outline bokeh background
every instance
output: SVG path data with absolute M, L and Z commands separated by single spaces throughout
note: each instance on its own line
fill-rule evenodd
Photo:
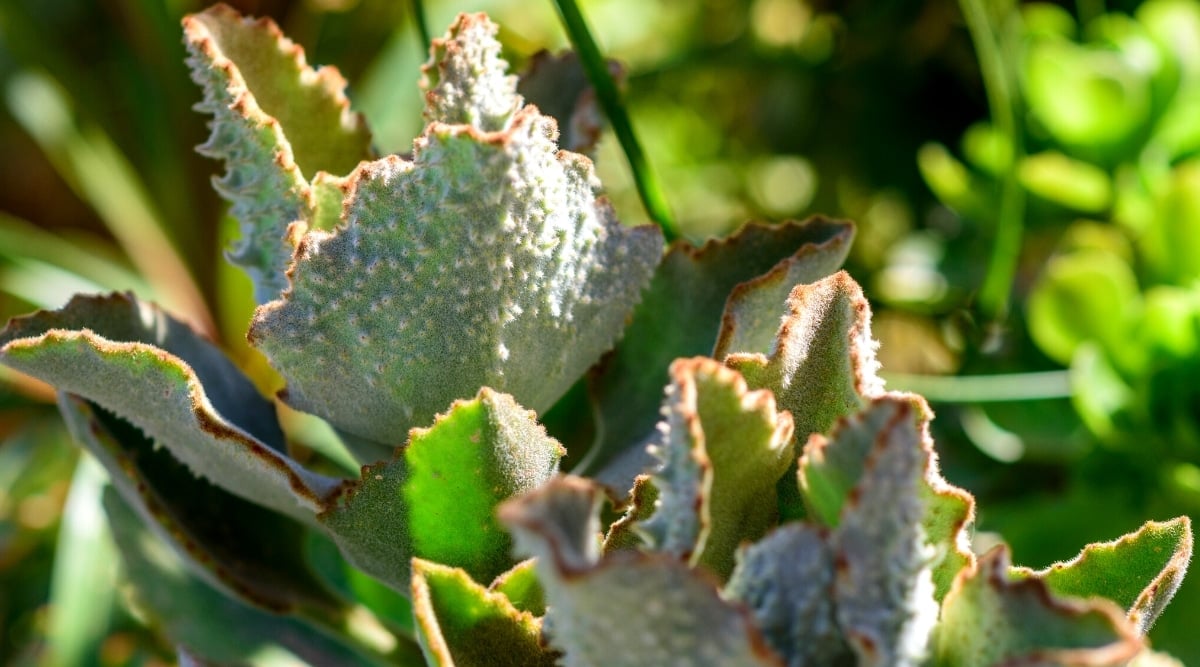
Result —
M 606 54 L 623 62 L 625 104 L 684 235 L 695 242 L 729 233 L 748 219 L 781 220 L 819 213 L 856 220 L 859 230 L 848 268 L 869 293 L 888 386 L 924 392 L 938 412 L 935 431 L 945 477 L 977 495 L 979 543 L 1004 535 L 1018 564 L 1040 567 L 1075 554 L 1085 542 L 1115 538 L 1148 520 L 1200 514 L 1200 132 L 1200 4 L 1184 0 L 1020 4 L 995 0 L 590 0 L 581 4 Z M 204 117 L 190 110 L 201 94 L 188 78 L 178 20 L 205 4 L 184 0 L 0 0 L 0 319 L 62 304 L 72 293 L 128 289 L 157 300 L 219 340 L 251 374 L 263 366 L 243 342 L 252 304 L 246 281 L 220 254 L 236 231 L 208 182 L 222 167 L 192 151 L 205 137 Z M 116 560 L 94 498 L 95 472 L 80 463 L 44 388 L 0 368 L 0 665 L 48 665 L 75 653 L 94 665 L 170 664 L 172 654 L 121 593 Z M 274 18 L 316 64 L 335 64 L 349 80 L 353 106 L 367 116 L 380 152 L 405 152 L 421 126 L 417 78 L 425 50 L 409 3 L 390 0 L 232 1 L 241 12 Z M 518 67 L 540 49 L 564 49 L 568 43 L 552 2 L 441 0 L 425 2 L 426 23 L 436 35 L 459 11 L 488 11 L 501 26 L 506 57 Z M 1194 573 L 1151 635 L 1155 647 L 1200 665 L 1200 573 Z M 618 143 L 606 135 L 595 161 L 620 218 L 631 225 L 648 221 Z

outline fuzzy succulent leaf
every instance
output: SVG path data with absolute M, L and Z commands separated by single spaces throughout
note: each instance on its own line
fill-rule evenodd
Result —
M 316 202 L 308 184 L 322 171 L 341 176 L 350 172 L 359 161 L 370 158 L 370 135 L 360 116 L 351 113 L 344 92 L 345 82 L 335 68 L 325 67 L 315 70 L 307 65 L 302 49 L 286 38 L 272 21 L 247 19 L 222 3 L 203 12 L 187 16 L 183 22 L 192 77 L 204 90 L 204 98 L 196 109 L 213 115 L 210 138 L 198 150 L 204 155 L 226 161 L 226 174 L 213 182 L 217 190 L 233 204 L 232 212 L 241 224 L 243 238 L 229 257 L 253 278 L 257 303 L 274 299 L 287 285 L 285 273 L 293 251 L 286 237 L 289 224 L 310 219 Z
M 535 105 L 544 113 L 556 119 L 562 135 L 560 141 L 563 149 L 590 155 L 598 143 L 604 127 L 604 118 L 596 99 L 595 93 L 576 53 L 568 50 L 554 55 L 548 51 L 540 51 L 531 57 L 519 78 L 517 90 L 529 104 Z M 624 68 L 616 60 L 607 60 L 609 74 L 619 86 L 624 78 Z
M 105 297 L 75 297 L 62 310 L 41 312 L 12 320 L 0 334 L 0 362 L 46 381 L 62 391 L 83 397 L 135 426 L 198 475 L 243 498 L 309 523 L 342 481 L 307 471 L 283 453 L 284 441 L 271 403 L 262 398 L 247 378 L 217 348 L 181 322 L 130 295 L 115 294 Z
M 726 598 L 742 603 L 750 609 L 768 644 L 784 658 L 788 667 L 830 667 L 853 664 L 854 658 L 837 622 L 833 597 L 835 566 L 834 555 L 827 542 L 827 531 L 808 524 L 793 522 L 777 529 L 758 542 L 745 546 L 738 554 L 736 567 L 723 593 Z
M 863 420 L 882 424 L 863 465 L 862 475 L 848 495 L 837 526 L 830 538 L 837 564 L 834 593 L 838 621 L 861 667 L 916 667 L 924 663 L 939 610 L 931 568 L 937 551 L 928 543 L 922 524 L 926 511 L 922 490 L 930 456 L 913 414 L 921 409 L 921 403 L 890 397 L 875 400 L 866 412 L 884 412 L 886 418 Z
M 554 474 L 564 450 L 536 423 L 534 414 L 519 407 L 511 397 L 484 387 L 472 401 L 458 401 L 428 429 L 414 429 L 409 442 L 392 460 L 364 467 L 361 480 L 347 487 L 345 496 L 319 517 L 345 555 L 352 563 L 398 590 L 407 591 L 410 585 L 409 560 L 415 556 L 464 569 L 478 580 L 488 581 L 510 567 L 511 540 L 493 514 L 500 501 L 536 488 Z
M 614 550 L 639 549 L 646 547 L 646 538 L 639 526 L 654 514 L 658 503 L 659 491 L 649 474 L 641 474 L 635 478 L 625 506 L 625 513 L 610 525 L 602 545 L 603 554 Z
M 527 559 L 515 565 L 509 570 L 498 576 L 489 587 L 490 591 L 503 594 L 517 609 L 527 612 L 539 617 L 545 615 L 545 606 L 544 595 L 537 577 L 535 560 Z
M 557 655 L 540 645 L 541 623 L 532 614 L 517 609 L 504 594 L 490 591 L 477 583 L 463 570 L 419 559 L 413 559 L 412 597 L 419 639 L 428 664 L 437 667 L 554 667 Z
M 839 420 L 828 437 L 817 434 L 810 436 L 800 460 L 798 475 L 803 498 L 811 516 L 825 526 L 833 528 L 839 525 L 845 503 L 855 485 L 859 483 L 871 451 L 879 442 L 894 433 L 909 435 L 909 426 L 920 442 L 917 446 L 925 453 L 926 464 L 919 490 L 924 506 L 921 522 L 927 542 L 935 549 L 933 576 L 937 600 L 942 601 L 960 571 L 971 566 L 974 561 L 969 545 L 969 528 L 974 519 L 974 500 L 968 493 L 951 485 L 941 476 L 928 427 L 932 413 L 923 400 L 916 395 L 888 394 L 886 398 L 876 399 L 863 411 Z M 897 422 L 897 411 L 902 409 L 909 415 L 911 424 Z
M 495 132 L 507 128 L 523 102 L 517 91 L 517 77 L 507 73 L 508 64 L 501 58 L 501 45 L 496 38 L 498 27 L 483 14 L 465 14 L 460 14 L 443 37 L 434 39 L 430 46 L 430 60 L 421 68 L 424 75 L 422 84 L 426 97 L 424 115 L 427 122 L 471 126 L 484 132 Z
M 245 605 L 217 591 L 190 574 L 174 552 L 150 533 L 134 511 L 128 508 L 115 492 L 105 494 L 104 504 L 134 597 L 139 607 L 152 613 L 157 626 L 175 644 L 185 647 L 193 658 L 218 665 L 251 664 L 278 667 L 300 664 L 319 665 L 372 666 L 376 664 L 357 652 L 296 619 L 264 612 Z
M 797 437 L 804 438 L 810 434 L 827 432 L 839 418 L 858 412 L 868 398 L 882 394 L 883 384 L 876 374 L 878 365 L 875 356 L 876 343 L 871 335 L 870 322 L 871 310 L 859 286 L 846 272 L 839 272 L 816 282 L 794 286 L 787 298 L 783 322 L 771 350 L 732 351 L 725 359 L 726 364 L 742 373 L 751 388 L 768 388 L 774 393 L 779 407 L 792 413 Z M 736 340 L 744 338 L 727 330 L 722 334 Z
M 1110 601 L 1098 598 L 1087 601 L 1057 598 L 1044 583 L 1036 579 L 1012 580 L 1009 576 L 1010 563 L 1007 548 L 1001 545 L 982 557 L 973 571 L 963 572 L 945 601 L 936 639 L 935 665 L 939 667 L 993 667 L 997 665 L 1063 667 L 1117 667 L 1127 664 L 1143 647 L 1132 625 L 1125 620 L 1123 611 Z
M 1017 578 L 1034 578 L 1043 582 L 1054 595 L 1081 598 L 1100 597 L 1112 600 L 1127 612 L 1129 620 L 1141 634 L 1145 634 L 1168 604 L 1182 582 L 1192 554 L 1192 533 L 1189 517 L 1183 516 L 1167 522 L 1147 522 L 1141 529 L 1110 542 L 1090 544 L 1071 560 L 1054 564 L 1038 572 L 1021 566 L 1010 573 Z
M 172 546 L 197 575 L 226 594 L 273 613 L 288 613 L 303 609 L 323 609 L 327 613 L 341 613 L 345 606 L 322 585 L 302 557 L 307 532 L 300 524 L 236 496 L 215 485 L 194 476 L 164 448 L 158 448 L 132 425 L 96 408 L 83 399 L 65 393 L 59 395 L 59 406 L 72 437 L 105 467 L 112 484 L 123 500 L 162 541 Z
M 653 440 L 669 364 L 677 358 L 713 354 L 728 296 L 737 286 L 767 274 L 786 273 L 807 282 L 829 275 L 842 265 L 855 230 L 851 223 L 816 217 L 803 222 L 788 222 L 776 225 L 748 224 L 729 237 L 695 247 L 682 240 L 672 244 L 638 307 L 620 344 L 592 381 L 602 427 L 601 439 L 587 469 L 601 471 L 600 479 L 623 489 L 644 466 L 643 446 Z M 610 475 L 602 471 L 605 466 L 625 453 L 637 459 Z M 778 314 L 781 299 L 771 316 Z
M 675 663 L 684 655 L 697 667 L 780 666 L 780 661 L 766 645 L 744 610 L 722 601 L 713 582 L 671 557 L 620 550 L 600 558 L 598 547 L 600 488 L 580 478 L 566 477 L 553 480 L 539 490 L 500 506 L 500 516 L 513 532 L 519 551 L 535 556 L 548 603 L 545 631 L 552 645 L 562 650 L 565 667 L 656 667 Z
M 675 555 L 690 565 L 703 565 L 724 580 L 733 570 L 736 550 L 742 542 L 760 539 L 777 520 L 776 484 L 795 458 L 790 415 L 776 412 L 774 398 L 768 391 L 750 391 L 741 376 L 713 359 L 699 357 L 674 361 L 669 370 L 671 381 L 667 388 L 663 441 L 654 448 L 664 465 L 653 476 L 659 493 L 657 507 L 651 518 L 640 526 L 652 539 L 655 551 Z
M 488 132 L 472 125 L 431 123 L 415 144 L 412 163 L 394 156 L 361 166 L 349 182 L 344 224 L 332 233 L 310 232 L 298 245 L 288 293 L 258 309 L 249 336 L 288 380 L 287 399 L 294 407 L 319 415 L 350 435 L 387 445 L 398 445 L 409 427 L 427 423 L 446 405 L 487 385 L 515 396 L 523 405 L 546 411 L 618 337 L 661 255 L 662 239 L 657 227 L 623 228 L 599 192 L 589 159 L 556 150 L 554 121 L 528 106 L 516 111 L 503 128 Z M 498 87 L 514 83 L 496 71 L 489 44 L 440 51 L 450 61 L 429 66 L 440 74 L 426 98 L 435 118 L 462 112 L 475 103 L 484 118 Z M 481 17 L 462 16 L 447 44 L 489 39 L 491 30 Z M 468 56 L 484 60 L 472 64 L 459 61 Z M 440 95 L 457 94 L 443 105 Z M 449 75 L 481 78 L 462 81 Z

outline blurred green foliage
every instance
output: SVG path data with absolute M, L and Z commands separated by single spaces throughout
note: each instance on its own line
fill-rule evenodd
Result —
M 1011 133 L 988 123 L 989 98 L 963 14 L 954 0 L 595 0 L 582 5 L 606 55 L 626 63 L 625 104 L 684 235 L 697 240 L 726 233 L 748 218 L 781 219 L 817 212 L 855 219 L 861 226 L 849 265 L 878 307 L 875 328 L 894 387 L 921 389 L 939 406 L 938 434 L 946 477 L 981 497 L 981 529 L 1004 531 L 1021 562 L 1036 564 L 1071 555 L 1078 546 L 1182 511 L 1200 519 L 1200 397 L 1192 381 L 1200 363 L 1200 165 L 1200 21 L 1195 3 L 1160 0 L 1012 7 L 1000 1 L 986 4 L 1019 115 Z M 234 231 L 208 181 L 219 167 L 192 151 L 207 135 L 183 61 L 178 19 L 205 4 L 186 0 L 0 0 L 0 175 L 0 318 L 64 303 L 72 293 L 127 289 L 158 301 L 222 343 L 267 392 L 279 382 L 241 338 L 253 305 L 243 277 L 220 257 Z M 61 592 L 54 542 L 87 539 L 102 554 L 107 536 L 86 534 L 86 481 L 77 504 L 66 505 L 77 460 L 43 387 L 4 374 L 0 389 L 0 664 L 53 664 L 57 651 L 80 651 L 91 665 L 149 664 L 173 659 L 118 596 L 73 600 Z M 407 3 L 384 0 L 248 0 L 233 3 L 241 12 L 274 17 L 316 64 L 336 63 L 350 81 L 354 106 L 367 115 L 381 152 L 404 151 L 422 125 L 414 71 L 426 56 Z M 456 12 L 486 10 L 501 24 L 507 59 L 519 65 L 541 48 L 562 49 L 568 43 L 551 2 L 426 2 L 427 24 L 445 26 Z M 1010 290 L 1016 304 L 1006 321 L 990 322 L 972 301 L 990 266 L 1004 180 L 1020 185 L 1024 238 Z M 1200 645 L 1188 631 L 1200 609 L 1200 579 L 1192 577 L 1150 637 L 1186 662 L 1200 662 Z M 646 219 L 618 145 L 610 137 L 601 144 L 596 165 L 622 220 L 632 224 Z M 96 628 L 57 608 L 100 605 L 108 627 Z M 112 570 L 90 571 L 96 586 L 112 588 Z M 969 394 L 953 375 L 983 376 Z

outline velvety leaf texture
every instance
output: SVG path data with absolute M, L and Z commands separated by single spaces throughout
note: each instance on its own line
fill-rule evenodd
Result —
M 880 440 L 899 428 L 917 435 L 915 446 L 923 451 L 926 462 L 922 481 L 918 488 L 924 507 L 921 520 L 927 542 L 934 548 L 933 575 L 937 600 L 942 601 L 959 572 L 974 562 L 969 543 L 969 529 L 974 519 L 974 500 L 969 494 L 942 479 L 928 429 L 931 412 L 924 400 L 915 395 L 887 394 L 885 398 L 876 399 L 863 411 L 839 420 L 829 436 L 813 434 L 805 446 L 798 470 L 802 495 L 811 515 L 827 527 L 839 526 L 844 505 L 854 485 L 859 483 L 870 453 Z M 904 410 L 912 424 L 897 422 L 897 410 Z
M 204 155 L 225 160 L 226 174 L 213 182 L 218 192 L 233 204 L 232 213 L 240 221 L 243 237 L 229 257 L 252 276 L 258 304 L 276 298 L 287 286 L 285 272 L 292 255 L 292 244 L 285 239 L 290 223 L 309 220 L 317 203 L 308 183 L 322 171 L 341 176 L 350 172 L 360 160 L 370 158 L 370 136 L 360 116 L 351 113 L 343 90 L 346 84 L 336 69 L 326 67 L 314 70 L 306 64 L 302 49 L 283 36 L 273 21 L 244 18 L 227 6 L 219 3 L 206 11 L 186 17 L 183 23 L 192 77 L 204 90 L 204 98 L 196 109 L 213 115 L 209 140 L 197 149 Z
M 852 223 L 816 217 L 803 222 L 787 222 L 776 225 L 749 223 L 727 238 L 709 241 L 699 248 L 680 240 L 672 244 L 637 309 L 622 341 L 591 381 L 602 425 L 600 441 L 586 468 L 606 483 L 624 489 L 648 462 L 643 448 L 653 440 L 669 364 L 677 358 L 713 354 L 728 296 L 738 286 L 765 274 L 786 273 L 802 282 L 816 280 L 838 270 L 847 254 L 854 231 Z M 608 471 L 604 467 L 621 456 L 633 459 Z M 769 316 L 777 319 L 783 303 L 782 297 Z
M 183 324 L 155 308 L 126 294 L 103 297 L 76 297 L 62 309 L 13 320 L 0 334 L 0 362 L 51 383 L 60 390 L 81 396 L 137 427 L 191 470 L 236 495 L 309 523 L 340 485 L 340 480 L 311 473 L 283 454 L 283 436 L 275 420 L 273 407 L 217 348 Z
M 598 509 L 602 498 L 600 488 L 577 477 L 558 478 L 535 492 L 501 506 L 501 519 L 512 529 L 519 551 L 535 556 L 548 603 L 545 631 L 552 645 L 564 651 L 562 663 L 568 667 L 658 667 L 686 662 L 697 667 L 780 666 L 780 660 L 766 645 L 746 613 L 720 599 L 714 584 L 672 557 L 621 551 L 598 557 Z
M 605 120 L 578 56 L 575 52 L 569 50 L 554 55 L 547 51 L 540 51 L 531 57 L 519 78 L 517 91 L 531 104 L 535 105 L 544 113 L 556 119 L 561 133 L 560 143 L 564 149 L 591 156 L 601 136 Z M 616 60 L 608 60 L 608 71 L 619 87 L 624 77 L 624 68 Z
M 518 610 L 503 594 L 489 591 L 472 580 L 465 571 L 414 558 L 412 594 L 419 638 L 427 663 L 437 667 L 554 667 L 556 654 L 540 645 L 540 622 L 532 614 Z
M 777 529 L 758 542 L 744 547 L 738 554 L 737 565 L 723 593 L 726 598 L 742 603 L 749 608 L 770 646 L 786 659 L 787 667 L 848 667 L 855 662 L 850 647 L 846 644 L 836 618 L 833 594 L 835 567 L 834 555 L 827 543 L 827 533 L 820 528 L 800 523 L 791 523 Z
M 923 664 L 938 613 L 931 570 L 936 551 L 928 544 L 921 524 L 926 510 L 920 491 L 929 457 L 912 416 L 915 407 L 910 401 L 884 398 L 873 403 L 867 411 L 882 411 L 887 415 L 864 464 L 862 475 L 844 503 L 840 521 L 830 539 L 838 562 L 835 589 L 837 616 L 844 634 L 857 655 L 860 667 L 914 667 Z
M 589 159 L 556 149 L 554 122 L 529 105 L 509 114 L 495 131 L 485 129 L 502 105 L 492 101 L 512 79 L 498 75 L 492 46 L 471 41 L 492 39 L 490 24 L 477 26 L 484 18 L 464 15 L 439 47 L 427 72 L 439 72 L 427 97 L 430 117 L 463 115 L 486 126 L 432 122 L 415 144 L 412 163 L 393 156 L 361 166 L 350 181 L 344 224 L 332 233 L 311 232 L 299 243 L 288 293 L 258 310 L 249 336 L 288 380 L 287 399 L 294 407 L 317 414 L 351 435 L 387 445 L 399 444 L 409 427 L 426 423 L 454 399 L 472 396 L 483 385 L 512 394 L 523 406 L 546 411 L 603 352 L 614 344 L 661 254 L 662 238 L 656 227 L 621 227 L 599 191 Z M 457 94 L 444 104 L 439 94 Z M 482 79 L 458 81 L 459 75 Z
M 1144 634 L 1166 607 L 1182 582 L 1190 560 L 1193 546 L 1190 520 L 1185 516 L 1166 522 L 1148 522 L 1141 529 L 1110 542 L 1090 544 L 1074 559 L 1058 563 L 1038 572 L 1021 566 L 1011 573 L 1020 578 L 1028 577 L 1040 580 L 1056 595 L 1084 598 L 1099 596 L 1113 601 L 1126 610 L 1129 618 L 1139 632 Z
M 474 400 L 457 402 L 428 429 L 415 429 L 408 444 L 392 461 L 364 467 L 361 481 L 348 487 L 344 496 L 319 518 L 347 558 L 363 570 L 401 591 L 409 590 L 409 560 L 416 556 L 464 569 L 478 580 L 489 581 L 510 567 L 510 538 L 494 517 L 495 506 L 508 497 L 530 491 L 552 477 L 564 450 L 535 422 L 533 414 L 519 407 L 511 397 L 483 388 Z
M 670 369 L 671 382 L 667 389 L 664 441 L 653 449 L 665 464 L 653 477 L 659 492 L 658 506 L 650 520 L 642 524 L 642 530 L 655 537 L 655 551 L 676 554 L 691 565 L 703 565 L 723 579 L 733 570 L 735 549 L 744 541 L 761 538 L 777 518 L 776 483 L 794 460 L 791 415 L 776 412 L 774 400 L 769 392 L 749 391 L 740 375 L 712 359 L 699 357 L 674 361 Z
M 733 352 L 724 361 L 744 375 L 750 387 L 772 389 L 780 408 L 792 413 L 798 438 L 828 431 L 838 418 L 857 412 L 864 404 L 864 399 L 882 394 L 883 384 L 876 374 L 878 365 L 874 355 L 877 344 L 871 336 L 870 308 L 857 283 L 844 271 L 810 284 L 796 285 L 787 298 L 783 321 L 769 355 L 757 350 Z M 722 331 L 722 338 L 742 339 L 735 329 Z
M 1129 662 L 1143 647 L 1131 624 L 1125 621 L 1123 611 L 1110 601 L 1096 598 L 1088 601 L 1059 599 L 1053 596 L 1044 583 L 1035 579 L 1011 580 L 1008 575 L 1010 558 L 1006 547 L 997 547 L 980 559 L 975 570 L 959 578 L 944 604 L 937 637 L 936 664 L 940 667 L 991 667 L 997 665 L 1079 667 L 1117 667 Z

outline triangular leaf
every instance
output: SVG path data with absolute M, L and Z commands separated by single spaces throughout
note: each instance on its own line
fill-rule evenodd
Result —
M 297 248 L 291 288 L 283 298 L 258 308 L 249 336 L 288 380 L 287 402 L 320 416 L 351 435 L 387 445 L 398 445 L 409 427 L 426 423 L 454 399 L 470 397 L 483 385 L 514 395 L 523 405 L 546 411 L 597 358 L 614 344 L 661 254 L 661 235 L 656 227 L 621 227 L 599 190 L 588 159 L 556 150 L 554 122 L 527 105 L 494 132 L 467 125 L 432 123 L 414 145 L 413 163 L 391 157 L 361 166 L 349 182 L 344 225 L 332 233 L 309 232 Z M 434 62 L 427 73 L 443 65 L 469 79 L 436 78 L 428 97 L 431 115 L 490 116 L 504 105 L 488 106 L 513 81 L 495 70 L 493 28 L 480 17 L 463 16 L 434 54 L 449 60 Z
M 434 39 L 430 47 L 430 60 L 421 67 L 424 77 L 422 87 L 426 92 L 425 118 L 427 122 L 471 126 L 486 132 L 500 131 L 508 127 L 517 111 L 524 104 L 517 92 L 517 77 L 507 74 L 508 65 L 501 57 L 501 46 L 496 37 L 499 28 L 484 14 L 463 14 L 459 15 L 443 37 Z
M 1066 667 L 1119 667 L 1132 659 L 1143 648 L 1134 627 L 1125 620 L 1123 611 L 1110 601 L 1099 599 L 1089 601 L 1067 600 L 1054 596 L 1042 582 L 1036 579 L 1010 580 L 1008 547 L 1000 546 L 981 558 L 975 570 L 963 572 L 945 601 L 937 638 L 936 664 L 940 667 L 992 667 L 996 665 L 1040 665 Z
M 274 298 L 287 286 L 285 273 L 293 248 L 284 238 L 291 222 L 309 220 L 316 205 L 308 184 L 322 171 L 344 176 L 360 161 L 370 157 L 370 136 L 360 116 L 349 113 L 344 81 L 334 68 L 311 69 L 306 63 L 302 49 L 283 36 L 273 21 L 244 18 L 227 6 L 220 3 L 201 13 L 190 15 L 182 21 L 193 79 L 204 88 L 205 98 L 196 108 L 213 115 L 209 140 L 198 149 L 203 154 L 226 161 L 226 174 L 214 182 L 218 192 L 233 203 L 232 213 L 241 223 L 243 238 L 229 258 L 247 271 L 254 281 L 258 304 Z
M 284 442 L 271 403 L 262 398 L 247 378 L 216 348 L 185 325 L 127 294 L 102 297 L 77 297 L 60 310 L 12 320 L 0 334 L 0 362 L 55 385 L 60 390 L 81 396 L 137 427 L 195 473 L 241 497 L 312 524 L 313 516 L 336 491 L 342 481 L 311 473 L 283 454 Z
M 817 434 L 810 436 L 799 465 L 799 480 L 804 500 L 810 514 L 825 526 L 836 527 L 840 522 L 844 504 L 861 478 L 870 453 L 880 439 L 899 428 L 916 433 L 927 460 L 920 493 L 925 507 L 922 520 L 926 540 L 936 550 L 933 572 L 937 600 L 943 600 L 960 570 L 971 566 L 974 560 L 969 544 L 969 529 L 974 519 L 974 500 L 968 493 L 951 485 L 942 478 L 928 429 L 932 413 L 923 399 L 914 395 L 888 394 L 886 398 L 876 400 L 861 412 L 839 420 L 828 437 Z M 898 421 L 901 409 L 907 415 L 911 425 Z
M 930 455 L 913 415 L 921 409 L 918 402 L 886 397 L 873 403 L 868 410 L 887 414 L 867 456 L 860 479 L 848 495 L 831 540 L 838 566 L 835 589 L 838 622 L 863 667 L 915 667 L 924 663 L 938 612 L 931 567 L 937 553 L 928 543 L 922 524 L 926 511 L 922 491 Z
M 1056 595 L 1082 598 L 1101 597 L 1111 600 L 1127 611 L 1128 617 L 1140 633 L 1146 633 L 1172 598 L 1182 582 L 1192 554 L 1193 539 L 1189 517 L 1183 516 L 1167 522 L 1147 522 L 1141 529 L 1110 542 L 1090 544 L 1072 560 L 1054 564 L 1043 570 L 1036 571 L 1023 567 L 1013 568 L 1012 576 L 1022 578 L 1028 577 L 1040 580 Z
M 552 645 L 563 650 L 565 667 L 658 667 L 677 663 L 685 657 L 696 667 L 728 667 L 781 665 L 742 610 L 720 599 L 714 584 L 673 558 L 620 550 L 600 558 L 598 552 L 598 512 L 603 496 L 599 487 L 578 477 L 556 478 L 537 491 L 501 506 L 500 517 L 512 529 L 520 552 L 537 556 L 539 574 L 545 590 L 548 606 L 545 631 Z
M 816 282 L 796 286 L 787 298 L 783 322 L 772 350 L 730 351 L 724 362 L 744 375 L 749 387 L 772 389 L 780 408 L 792 412 L 797 437 L 804 438 L 810 434 L 827 432 L 837 419 L 856 412 L 864 406 L 865 399 L 882 394 L 883 383 L 876 374 L 878 363 L 875 358 L 877 343 L 870 334 L 870 307 L 857 283 L 844 271 Z M 730 334 L 735 341 L 740 338 L 736 333 Z
M 545 615 L 545 606 L 544 595 L 536 574 L 534 559 L 528 559 L 515 565 L 509 570 L 499 575 L 489 586 L 490 591 L 503 594 L 517 609 L 528 612 L 539 617 Z
M 640 457 L 642 447 L 653 438 L 663 387 L 669 380 L 665 369 L 676 358 L 712 354 L 730 293 L 740 284 L 768 273 L 802 274 L 804 281 L 816 280 L 835 271 L 843 262 L 855 229 L 851 223 L 816 217 L 803 222 L 789 222 L 773 225 L 750 223 L 729 237 L 695 247 L 684 241 L 674 242 L 661 263 L 617 350 L 606 360 L 592 380 L 602 424 L 602 438 L 591 455 L 587 471 L 598 470 L 627 451 L 633 451 L 638 461 L 613 475 L 603 474 L 601 480 L 623 489 L 648 461 Z M 782 308 L 782 299 L 770 316 L 777 318 Z
M 494 517 L 495 506 L 502 500 L 537 488 L 554 474 L 563 451 L 559 443 L 548 437 L 529 412 L 521 408 L 509 396 L 484 388 L 474 400 L 457 402 L 428 429 L 414 429 L 408 444 L 392 461 L 364 467 L 361 481 L 348 486 L 344 496 L 319 517 L 347 558 L 362 569 L 399 590 L 407 590 L 410 583 L 409 560 L 416 556 L 467 570 L 475 579 L 488 581 L 510 567 L 510 538 Z
M 710 358 L 677 359 L 671 366 L 665 406 L 666 417 L 664 440 L 654 450 L 665 464 L 653 477 L 660 494 L 655 514 L 640 528 L 653 537 L 655 550 L 675 555 L 691 565 L 703 564 L 720 577 L 727 578 L 733 569 L 736 550 L 742 542 L 761 538 L 777 518 L 776 484 L 794 460 L 791 415 L 776 412 L 773 396 L 765 391 L 750 392 L 740 375 Z
M 518 610 L 503 594 L 490 591 L 474 582 L 465 571 L 414 558 L 412 593 L 419 637 L 428 664 L 439 667 L 554 667 L 557 655 L 540 644 L 540 622 L 532 614 Z
M 791 523 L 774 531 L 761 540 L 745 547 L 738 554 L 737 565 L 724 591 L 725 597 L 745 604 L 752 612 L 769 645 L 784 657 L 789 667 L 828 667 L 851 664 L 854 659 L 837 623 L 833 595 L 835 567 L 834 555 L 827 543 L 827 533 L 819 528 L 800 523 Z

